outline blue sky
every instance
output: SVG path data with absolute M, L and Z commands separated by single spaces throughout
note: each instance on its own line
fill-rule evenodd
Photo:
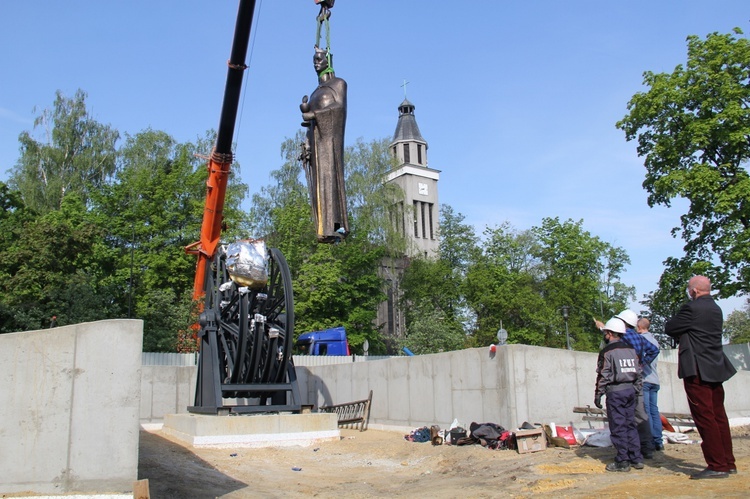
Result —
M 685 206 L 648 209 L 643 183 L 644 163 L 614 124 L 625 115 L 627 102 L 641 87 L 643 71 L 670 72 L 686 59 L 686 36 L 730 31 L 737 26 L 750 33 L 750 5 L 746 0 L 680 1 L 503 1 L 443 2 L 432 0 L 338 0 L 331 19 L 331 42 L 336 72 L 349 83 L 347 143 L 393 136 L 405 81 L 422 135 L 429 144 L 428 165 L 441 171 L 440 200 L 462 213 L 478 232 L 507 220 L 519 230 L 540 224 L 543 217 L 584 220 L 584 228 L 605 241 L 624 248 L 633 260 L 622 279 L 637 288 L 638 298 L 655 288 L 666 257 L 680 255 L 682 243 L 669 235 Z M 0 68 L 0 180 L 19 158 L 17 135 L 33 128 L 34 111 L 52 106 L 56 89 L 71 97 L 79 88 L 88 93 L 87 106 L 97 120 L 132 135 L 149 128 L 166 131 L 180 141 L 191 141 L 217 127 L 238 2 L 234 0 L 131 0 L 126 2 L 25 0 L 0 2 Z M 299 102 L 317 86 L 312 61 L 317 9 L 312 0 L 258 0 L 249 65 L 235 138 L 241 178 L 254 191 L 269 183 L 269 172 L 281 166 L 280 143 L 299 129 Z M 743 297 L 721 302 L 726 314 L 745 303 Z

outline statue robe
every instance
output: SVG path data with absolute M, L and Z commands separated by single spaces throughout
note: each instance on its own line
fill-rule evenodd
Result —
M 315 117 L 308 121 L 307 141 L 309 148 L 309 161 L 304 162 L 311 198 L 314 219 L 318 241 L 323 242 L 334 242 L 343 238 L 349 231 L 344 183 L 344 141 L 347 107 L 347 84 L 343 79 L 331 76 L 320 83 L 309 99 L 309 111 Z

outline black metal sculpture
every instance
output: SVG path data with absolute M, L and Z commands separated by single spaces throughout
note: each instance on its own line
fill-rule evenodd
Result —
M 200 316 L 200 350 L 195 398 L 195 404 L 187 408 L 191 413 L 217 414 L 292 411 L 301 410 L 299 389 L 292 360 L 294 316 L 291 276 L 284 257 L 277 248 L 268 249 L 258 241 L 239 241 L 237 255 L 219 241 L 226 181 L 233 158 L 231 147 L 250 33 L 256 0 L 240 0 L 216 145 L 209 164 L 208 193 L 200 242 L 188 247 L 188 251 L 199 255 L 194 292 L 195 299 L 203 299 L 203 310 Z M 237 256 L 249 248 L 254 251 L 249 272 L 238 272 Z
M 194 406 L 187 408 L 192 413 L 214 414 L 301 411 L 300 393 L 292 358 L 292 344 L 294 332 L 294 310 L 291 275 L 283 255 L 275 248 L 267 249 L 262 241 L 254 240 L 239 241 L 227 246 L 220 244 L 223 205 L 229 169 L 234 159 L 231 148 L 248 43 L 256 0 L 240 0 L 234 39 L 216 144 L 209 163 L 208 191 L 200 242 L 189 246 L 187 251 L 199 255 L 193 297 L 205 300 L 199 323 L 200 354 Z M 321 26 L 326 25 L 326 39 L 330 36 L 328 23 L 334 0 L 315 0 L 321 9 L 317 17 L 318 28 L 314 65 L 319 78 L 319 87 L 300 105 L 305 123 L 308 127 L 307 144 L 301 155 L 308 178 L 318 239 L 322 242 L 338 242 L 349 233 L 344 186 L 344 131 L 346 119 L 346 82 L 334 75 L 329 41 L 325 50 L 320 48 Z
M 301 410 L 300 395 L 292 359 L 292 340 L 294 324 L 294 314 L 291 277 L 285 259 L 278 249 L 271 248 L 263 265 L 267 268 L 267 279 L 255 286 L 244 286 L 242 280 L 231 274 L 232 265 L 227 262 L 232 253 L 222 246 L 207 276 L 205 309 L 201 316 L 201 348 L 195 402 L 188 410 L 193 413 L 215 414 L 296 411 Z M 265 245 L 261 254 L 266 255 Z
M 320 26 L 325 23 L 328 31 L 328 21 L 333 0 L 320 1 L 321 11 L 317 18 L 318 24 L 318 33 L 313 62 L 318 78 L 319 85 L 310 96 L 304 96 L 300 108 L 303 120 L 302 125 L 308 128 L 300 156 L 307 178 L 318 242 L 332 243 L 339 241 L 349 233 L 345 190 L 344 185 L 344 141 L 347 107 L 347 82 L 334 74 L 330 45 L 324 49 L 320 48 Z

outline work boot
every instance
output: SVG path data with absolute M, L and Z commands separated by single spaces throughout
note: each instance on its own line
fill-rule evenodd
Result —
M 637 470 L 640 470 L 644 468 L 644 463 L 641 461 L 636 462 L 632 461 L 630 463 L 631 467 Z
M 630 472 L 630 463 L 627 461 L 618 461 L 620 462 L 615 461 L 615 462 L 607 464 L 605 468 L 606 471 L 617 472 Z

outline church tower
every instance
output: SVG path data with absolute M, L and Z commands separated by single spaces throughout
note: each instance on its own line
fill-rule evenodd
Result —
M 397 166 L 387 174 L 386 181 L 398 185 L 403 192 L 403 200 L 393 211 L 393 222 L 407 240 L 407 254 L 400 258 L 384 260 L 381 265 L 381 275 L 387 284 L 384 290 L 387 299 L 378 306 L 377 322 L 382 329 L 389 353 L 396 354 L 398 341 L 405 333 L 405 319 L 400 306 L 400 281 L 409 259 L 418 257 L 435 259 L 438 255 L 439 241 L 439 218 L 438 189 L 439 171 L 429 168 L 427 158 L 428 145 L 420 133 L 414 114 L 415 106 L 405 98 L 398 108 L 399 116 L 393 139 L 389 147 L 393 155 L 397 160 Z
M 429 168 L 427 157 L 428 145 L 420 133 L 414 113 L 415 106 L 405 98 L 398 108 L 399 116 L 393 139 L 390 145 L 392 153 L 398 160 L 398 166 L 387 175 L 387 182 L 398 184 L 404 193 L 403 205 L 399 206 L 396 223 L 409 242 L 407 256 L 412 257 L 420 256 L 428 258 L 436 258 L 438 253 L 438 230 L 439 218 L 438 189 L 439 171 Z

